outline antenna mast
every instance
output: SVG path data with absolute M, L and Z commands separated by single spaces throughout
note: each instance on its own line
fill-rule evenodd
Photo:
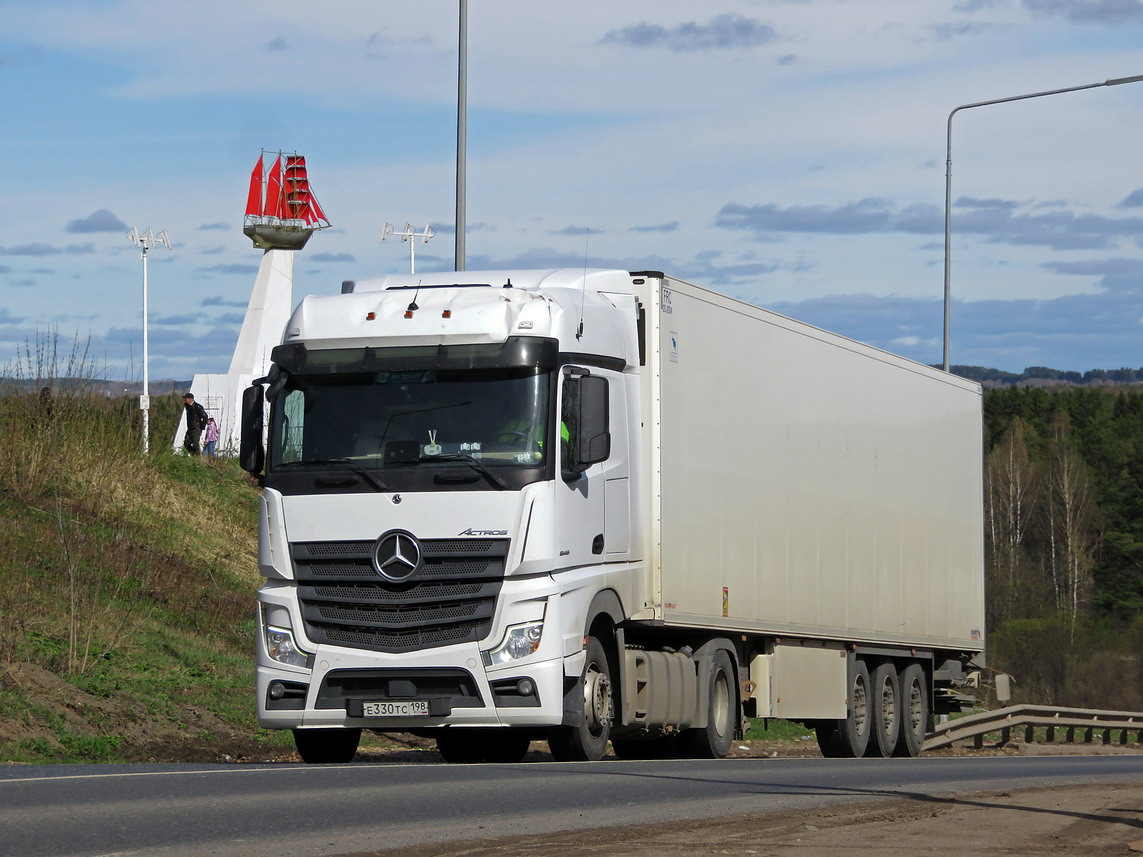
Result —
M 383 243 L 390 235 L 401 238 L 402 242 L 409 241 L 409 253 L 410 273 L 415 273 L 415 238 L 422 238 L 425 245 L 436 234 L 427 223 L 422 233 L 413 232 L 410 222 L 406 222 L 403 232 L 395 232 L 393 226 L 385 221 L 380 241 Z

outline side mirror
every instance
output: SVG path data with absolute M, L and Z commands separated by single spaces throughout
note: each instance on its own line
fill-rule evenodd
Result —
M 565 382 L 564 407 L 564 418 L 568 426 L 570 438 L 567 460 L 564 465 L 565 477 L 581 474 L 593 464 L 605 461 L 610 455 L 611 436 L 609 430 L 609 385 L 607 379 L 599 376 L 584 375 L 568 377 Z
M 262 472 L 265 462 L 265 449 L 263 444 L 264 422 L 264 412 L 263 408 L 264 392 L 262 385 L 258 384 L 246 388 L 243 393 L 240 419 L 241 430 L 239 454 L 239 463 L 242 469 L 256 476 Z

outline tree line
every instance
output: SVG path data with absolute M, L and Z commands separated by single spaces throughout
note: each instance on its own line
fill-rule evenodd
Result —
M 985 517 L 987 620 L 991 666 L 1014 673 L 1024 701 L 1062 705 L 1143 710 L 1143 674 L 1139 654 L 1143 640 L 1143 391 L 1126 388 L 1002 388 L 985 391 Z
M 1014 385 L 1022 381 L 1036 380 L 1078 385 L 1097 384 L 1110 384 L 1117 385 L 1139 383 L 1143 382 L 1143 368 L 1136 369 L 1127 367 L 1111 370 L 1095 369 L 1082 372 L 1038 366 L 1026 367 L 1020 374 L 987 367 L 960 365 L 952 365 L 949 370 L 954 374 L 980 383 L 991 382 Z M 933 368 L 941 368 L 938 364 Z

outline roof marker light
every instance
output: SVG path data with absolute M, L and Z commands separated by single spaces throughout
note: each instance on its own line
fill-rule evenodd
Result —
M 375 320 L 376 316 L 375 312 L 369 311 L 366 316 L 366 320 L 369 321 Z
M 452 310 L 446 309 L 442 311 L 442 318 L 446 319 L 451 318 L 451 311 Z

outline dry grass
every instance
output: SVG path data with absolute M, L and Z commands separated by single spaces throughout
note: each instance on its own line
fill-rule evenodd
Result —
M 258 491 L 231 461 L 187 458 L 171 449 L 181 405 L 176 396 L 152 397 L 152 433 L 149 456 L 141 452 L 142 421 L 135 397 L 108 398 L 94 393 L 92 380 L 100 373 L 78 341 L 68 349 L 60 349 L 55 336 L 42 336 L 25 348 L 16 363 L 6 368 L 0 391 L 0 580 L 0 661 L 23 660 L 71 673 L 89 673 L 94 659 L 118 651 L 156 610 L 182 612 L 190 624 L 238 627 L 253 602 L 235 602 L 233 590 L 252 592 L 257 583 L 255 511 Z
M 186 460 L 172 451 L 172 440 L 182 404 L 176 396 L 152 397 L 151 455 L 143 456 L 141 449 L 142 422 L 135 397 L 106 398 L 93 393 L 91 380 L 99 371 L 78 341 L 64 355 L 54 337 L 42 337 L 26 348 L 15 366 L 7 367 L 7 389 L 0 389 L 0 490 L 0 510 L 7 501 L 48 512 L 58 507 L 67 510 L 69 518 L 96 520 L 129 536 L 135 531 L 146 530 L 150 539 L 161 538 L 156 548 L 182 557 L 192 566 L 223 573 L 252 584 L 258 579 L 255 563 L 256 537 L 249 514 L 252 488 L 235 509 L 219 504 L 219 485 L 243 480 L 229 461 Z
M 30 343 L 14 363 L 0 369 L 0 761 L 67 761 L 149 759 L 160 746 L 164 758 L 206 758 L 223 738 L 230 754 L 247 753 L 278 737 L 261 734 L 254 725 L 250 657 L 254 593 L 259 580 L 256 558 L 257 487 L 231 460 L 190 458 L 171 448 L 182 404 L 177 395 L 151 398 L 150 455 L 142 454 L 142 421 L 137 398 L 97 395 L 94 380 L 104 375 L 79 342 L 63 349 L 52 334 Z

